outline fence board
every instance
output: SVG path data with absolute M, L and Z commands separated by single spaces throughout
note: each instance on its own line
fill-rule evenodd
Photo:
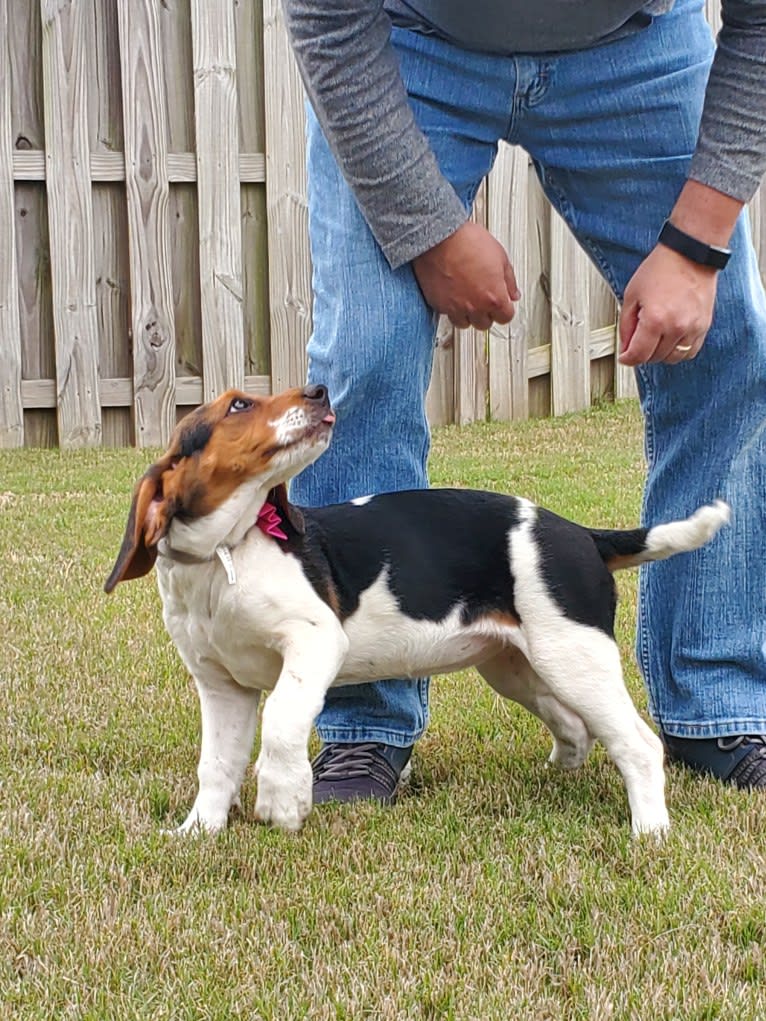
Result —
M 22 360 L 14 214 L 14 188 L 12 168 L 12 141 L 10 63 L 8 24 L 8 0 L 0 0 L 0 238 L 6 238 L 7 256 L 0 260 L 0 449 L 23 446 L 23 408 L 21 400 L 21 364 Z
M 529 157 L 520 147 L 512 147 L 502 144 L 489 181 L 489 231 L 507 248 L 522 297 L 513 320 L 507 325 L 494 324 L 489 333 L 489 369 L 490 415 L 493 420 L 525 419 L 529 416 L 527 283 L 529 279 L 527 233 Z
M 41 0 L 43 38 L 42 42 L 46 153 L 46 178 L 51 248 L 59 435 L 59 444 L 65 448 L 100 445 L 102 428 L 98 392 L 98 336 L 96 312 L 92 198 L 88 170 L 89 165 L 87 107 L 87 25 L 85 0 Z
M 454 398 L 455 404 L 455 423 L 462 424 L 485 420 L 487 416 L 487 401 L 488 395 L 487 332 L 472 328 L 454 330 L 454 342 L 455 358 L 454 362 L 455 384 Z M 485 180 L 478 191 L 472 211 L 472 220 L 486 227 L 487 223 L 487 185 Z
M 102 441 L 104 445 L 116 446 L 134 445 L 133 412 L 124 408 L 110 408 L 104 399 L 102 383 L 105 378 L 122 377 L 132 374 L 132 356 L 130 338 L 130 302 L 127 211 L 124 199 L 124 190 L 117 185 L 100 185 L 93 189 L 94 257 L 96 269 L 96 307 L 99 341 L 99 398 L 102 421 Z
M 764 282 L 766 283 L 766 180 L 764 180 L 750 204 L 749 212 L 752 229 L 754 246 Z
M 303 90 L 289 43 L 279 0 L 264 0 L 264 69 L 266 120 L 266 183 L 269 253 L 269 284 L 271 328 L 272 378 L 275 392 L 287 386 L 302 384 L 306 376 L 305 346 L 310 334 L 312 299 L 305 172 L 305 148 Z
M 454 394 L 455 390 L 454 345 L 454 329 L 447 316 L 440 316 L 435 339 L 435 347 L 431 379 L 426 398 L 426 413 L 431 426 L 450 424 L 454 422 Z
M 589 310 L 588 305 L 589 283 L 587 258 L 573 238 L 562 218 L 554 211 L 551 223 L 551 319 L 552 333 L 551 392 L 552 414 L 558 415 L 587 408 L 590 404 Z
M 124 189 L 120 182 L 93 181 L 93 169 L 109 163 L 119 164 L 122 178 L 125 172 L 123 151 L 121 57 L 116 0 L 92 0 L 93 13 L 89 46 L 90 59 L 89 110 L 89 141 L 92 189 L 96 302 L 99 343 L 98 360 L 100 379 L 129 375 L 132 370 L 132 356 L 130 340 L 130 307 L 128 229 Z M 134 444 L 133 416 L 128 408 L 107 408 L 99 384 L 103 443 L 112 447 Z
M 228 387 L 243 385 L 245 357 L 242 303 L 243 298 L 240 185 L 238 174 L 239 152 L 239 128 L 236 86 L 236 44 L 233 0 L 193 0 L 191 8 L 198 179 L 199 246 L 204 395 L 208 401 Z
M 240 104 L 240 179 L 243 184 L 241 191 L 245 344 L 246 354 L 246 372 L 268 372 L 270 368 L 269 332 L 266 192 L 264 184 L 254 184 L 245 173 L 245 161 L 253 154 L 259 154 L 261 162 L 261 181 L 265 181 L 265 122 L 263 64 L 263 6 L 261 0 L 240 0 L 236 8 L 237 64 Z
M 455 408 L 454 421 L 458 424 L 465 424 L 486 419 L 487 409 L 488 375 L 486 348 L 486 333 L 472 329 L 455 329 L 454 334 L 454 402 Z
M 167 146 L 168 130 L 162 82 L 162 60 L 158 11 L 154 0 L 118 0 L 123 92 L 126 191 L 131 281 L 135 433 L 138 446 L 165 446 L 175 425 L 175 384 L 174 343 L 175 337 L 169 233 L 169 184 L 167 172 Z

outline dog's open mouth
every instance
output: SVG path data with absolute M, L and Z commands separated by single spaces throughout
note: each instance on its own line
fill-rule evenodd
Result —
M 328 409 L 322 418 L 318 421 L 307 426 L 302 439 L 308 439 L 329 434 L 336 422 L 336 415 L 332 409 Z

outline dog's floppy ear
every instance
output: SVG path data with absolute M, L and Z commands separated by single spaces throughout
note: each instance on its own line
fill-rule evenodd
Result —
M 111 573 L 104 586 L 105 592 L 110 593 L 119 582 L 135 579 L 149 573 L 157 557 L 157 544 L 166 532 L 172 516 L 162 493 L 162 475 L 171 465 L 169 458 L 165 457 L 149 469 L 136 486 L 120 551 Z
M 287 521 L 294 531 L 301 535 L 305 535 L 305 522 L 304 517 L 300 509 L 289 502 L 286 484 L 282 483 L 272 489 L 269 495 L 269 500 L 278 510 L 282 518 Z

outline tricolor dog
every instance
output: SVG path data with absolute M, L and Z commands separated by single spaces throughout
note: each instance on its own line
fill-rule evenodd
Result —
M 335 419 L 325 387 L 311 386 L 267 398 L 230 391 L 187 416 L 178 426 L 168 450 L 137 483 L 121 549 L 105 589 L 145 574 L 156 564 L 165 624 L 198 688 L 202 718 L 198 795 L 180 831 L 220 831 L 237 799 L 254 744 L 260 692 L 271 692 L 263 707 L 256 815 L 287 830 L 298 830 L 312 808 L 312 776 L 307 750 L 310 731 L 329 686 L 450 672 L 473 665 L 497 692 L 522 704 L 545 723 L 554 737 L 550 761 L 566 769 L 581 765 L 595 739 L 601 740 L 625 780 L 635 834 L 667 828 L 662 744 L 637 713 L 626 690 L 613 629 L 616 600 L 612 571 L 701 547 L 729 518 L 728 506 L 716 501 L 685 520 L 632 531 L 589 530 L 522 499 L 490 492 L 438 489 L 379 495 L 321 509 L 298 508 L 288 501 L 286 483 L 328 447 Z

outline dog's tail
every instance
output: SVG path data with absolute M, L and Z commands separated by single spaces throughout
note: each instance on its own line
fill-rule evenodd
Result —
M 614 530 L 589 530 L 599 553 L 610 571 L 614 571 L 635 566 L 648 561 L 661 560 L 682 552 L 689 552 L 707 544 L 730 518 L 730 508 L 724 501 L 718 500 L 712 504 L 703 506 L 687 519 L 659 525 L 653 527 L 626 531 Z

